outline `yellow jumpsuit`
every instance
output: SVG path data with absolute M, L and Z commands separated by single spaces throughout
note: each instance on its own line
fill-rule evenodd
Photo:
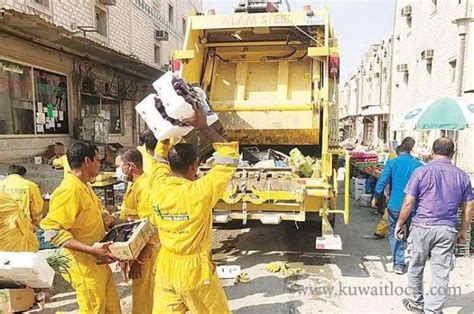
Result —
M 195 181 L 190 181 L 183 178 L 171 176 L 171 170 L 168 164 L 160 162 L 155 183 L 159 188 L 158 193 L 150 193 L 154 212 L 150 221 L 158 228 L 161 247 L 158 257 L 156 269 L 156 280 L 153 313 L 159 314 L 166 313 L 184 313 L 188 310 L 192 313 L 230 313 L 225 292 L 220 283 L 216 273 L 211 254 L 212 220 L 212 209 L 221 197 L 236 170 L 236 166 L 218 164 L 213 167 L 207 175 Z M 214 147 L 219 155 L 228 159 L 237 160 L 239 156 L 238 143 L 215 143 Z
M 389 225 L 388 220 L 388 212 L 386 208 L 382 217 L 376 227 L 375 233 L 381 236 L 386 237 L 388 234 L 388 229 Z M 395 152 L 390 152 L 390 153 L 388 157 L 389 160 L 396 158 L 397 156 Z M 386 197 L 388 201 L 389 195 L 389 193 L 386 193 Z M 391 189 L 387 189 L 388 191 Z
M 40 225 L 46 231 L 55 230 L 59 233 L 51 240 L 54 245 L 62 245 L 67 241 L 73 238 L 87 245 L 92 245 L 102 239 L 105 234 L 104 223 L 102 217 L 102 212 L 100 201 L 89 185 L 84 183 L 70 173 L 65 173 L 63 181 L 51 196 L 49 212 Z M 69 271 L 72 287 L 76 290 L 79 313 L 121 313 L 119 298 L 109 265 L 97 265 L 96 259 L 91 255 L 64 248 L 65 253 L 71 260 Z M 65 274 L 64 279 L 69 281 L 69 276 Z
M 384 213 L 381 219 L 377 225 L 376 228 L 375 233 L 381 236 L 386 237 L 388 233 L 388 212 L 386 208 L 384 211 Z
M 146 174 L 142 174 L 136 181 L 128 185 L 126 193 L 125 193 L 121 211 L 121 219 L 129 218 L 135 220 L 149 218 L 152 212 L 151 204 L 149 196 L 150 190 L 149 178 Z M 133 307 L 132 312 L 137 314 L 142 313 L 152 313 L 153 303 L 153 296 L 155 281 L 155 275 L 154 268 L 158 252 L 156 248 L 151 257 L 143 266 L 142 276 L 141 279 L 134 279 L 132 282 L 132 295 Z M 158 239 L 156 237 L 150 241 L 150 244 L 158 245 Z
M 38 242 L 30 221 L 24 217 L 23 212 L 15 200 L 7 193 L 0 191 L 0 251 L 11 252 L 34 252 L 38 251 Z
M 0 189 L 9 194 L 18 204 L 22 210 L 24 217 L 36 225 L 41 221 L 43 210 L 43 200 L 38 186 L 33 182 L 28 180 L 17 174 L 11 174 L 5 179 L 0 181 Z
M 137 149 L 141 152 L 143 159 L 143 171 L 146 175 L 147 174 L 150 185 L 150 187 L 153 186 L 156 175 L 158 168 L 158 161 L 151 155 L 147 152 L 145 147 L 143 146 L 138 146 Z

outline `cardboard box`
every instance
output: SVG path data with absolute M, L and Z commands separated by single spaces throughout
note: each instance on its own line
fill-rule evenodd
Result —
M 24 312 L 30 309 L 35 303 L 35 298 L 33 289 L 29 288 L 22 288 L 20 289 L 4 289 L 0 290 L 0 313 L 5 313 Z
M 128 260 L 132 260 L 136 259 L 139 255 L 141 251 L 148 242 L 154 231 L 152 226 L 147 219 L 144 219 L 129 223 L 127 223 L 116 226 L 109 231 L 100 242 L 100 243 L 112 241 L 114 242 L 109 248 L 110 252 L 115 256 L 120 259 L 125 261 Z M 120 231 L 126 228 L 132 228 L 135 227 L 135 229 L 129 239 L 126 241 L 121 242 L 115 241 Z
M 37 253 L 27 252 L 0 252 L 0 284 L 21 284 L 33 288 L 48 288 L 52 287 L 55 273 L 53 269 L 50 267 L 45 258 Z

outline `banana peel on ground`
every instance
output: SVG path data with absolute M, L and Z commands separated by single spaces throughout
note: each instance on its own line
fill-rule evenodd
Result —
M 278 273 L 286 277 L 289 276 L 304 272 L 304 269 L 300 268 L 290 268 L 287 263 L 281 262 L 270 262 L 265 268 L 266 270 L 272 273 Z
M 234 282 L 234 286 L 235 284 L 244 283 L 244 284 L 249 282 L 250 280 L 250 279 L 247 273 L 242 273 L 238 275 L 237 276 Z

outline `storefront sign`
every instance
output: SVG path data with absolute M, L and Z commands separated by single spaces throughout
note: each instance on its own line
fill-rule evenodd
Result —
M 17 65 L 9 62 L 4 61 L 0 61 L 0 69 L 2 69 L 4 71 L 16 73 L 22 75 L 23 75 L 23 70 L 22 66 Z

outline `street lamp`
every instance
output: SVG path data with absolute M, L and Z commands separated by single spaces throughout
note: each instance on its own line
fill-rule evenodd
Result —
M 474 18 L 468 17 L 464 17 L 462 18 L 458 18 L 452 22 L 457 25 L 458 30 L 458 34 L 460 38 L 459 55 L 457 77 L 457 96 L 462 96 L 463 81 L 464 69 L 465 58 L 466 42 L 466 36 L 468 32 L 469 28 L 469 24 L 473 22 Z

